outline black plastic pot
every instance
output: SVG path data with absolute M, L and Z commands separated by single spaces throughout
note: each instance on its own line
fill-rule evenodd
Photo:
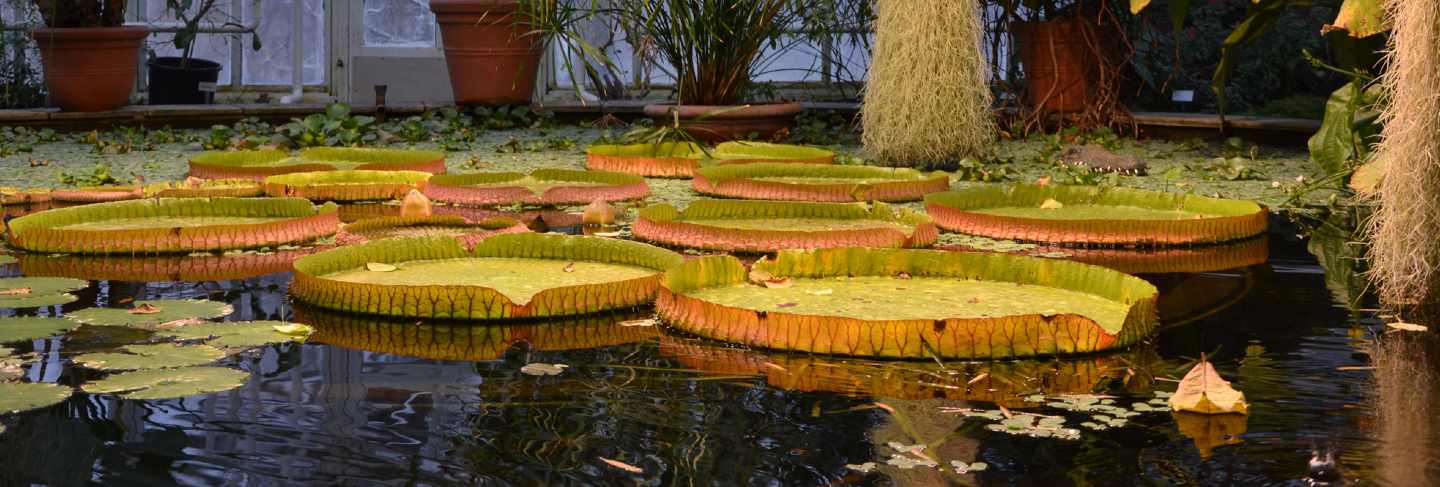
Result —
M 179 104 L 207 104 L 212 103 L 221 66 L 218 62 L 192 58 L 187 61 L 177 57 L 156 57 L 148 61 L 149 91 L 149 104 L 154 105 Z

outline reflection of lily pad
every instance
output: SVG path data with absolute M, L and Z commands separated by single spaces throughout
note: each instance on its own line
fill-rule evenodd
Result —
M 206 345 L 195 345 L 189 346 L 166 343 L 154 344 L 130 345 L 122 348 L 123 352 L 92 353 L 75 356 L 73 362 L 90 369 L 113 371 L 126 370 L 143 370 L 187 367 L 207 364 L 225 357 L 225 351 Z
M 79 323 L 98 326 L 120 326 L 140 328 L 152 328 L 165 323 L 188 319 L 208 319 L 222 317 L 231 313 L 233 309 L 224 303 L 200 300 L 156 300 L 154 301 L 137 301 L 134 308 L 89 308 L 70 313 L 66 317 Z M 157 312 L 140 312 L 148 306 L 158 308 Z
M 94 394 L 105 393 L 119 394 L 128 399 L 146 400 L 174 398 L 225 391 L 242 386 L 248 379 L 249 373 L 239 370 L 220 367 L 185 367 L 176 369 L 145 370 L 118 374 L 82 386 L 83 391 Z
M 0 415 L 25 411 L 47 407 L 61 402 L 70 397 L 74 391 L 69 387 L 47 383 L 0 383 Z
M 180 327 L 160 332 L 161 336 L 169 336 L 185 340 L 205 340 L 208 345 L 225 348 L 248 348 L 290 341 L 302 341 L 311 333 L 308 326 L 276 321 L 249 321 L 247 322 L 228 322 L 206 323 Z
M 66 293 L 87 287 L 88 282 L 78 279 L 39 277 L 14 277 L 12 278 L 0 278 L 0 308 L 28 308 L 59 305 L 73 302 L 78 298 Z
M 308 241 L 333 234 L 338 226 L 337 208 L 329 205 L 318 208 L 306 200 L 295 198 L 157 198 L 97 204 L 48 210 L 10 220 L 8 235 L 11 245 L 36 252 L 98 254 L 156 254 L 255 248 Z
M 6 317 L 0 319 L 0 343 L 9 343 L 49 337 L 63 334 L 76 328 L 80 325 L 72 321 L 60 318 L 38 317 Z M 0 357 L 6 354 L 0 353 Z

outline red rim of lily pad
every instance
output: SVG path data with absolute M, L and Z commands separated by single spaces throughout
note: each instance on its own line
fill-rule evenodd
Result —
M 657 144 L 595 145 L 587 148 L 586 169 L 636 174 L 647 177 L 670 178 L 690 178 L 705 164 L 791 163 L 796 164 L 834 164 L 834 153 L 824 149 L 793 145 L 735 141 L 722 143 L 708 151 L 693 143 L 685 142 L 672 142 Z
M 307 148 L 299 152 L 292 162 L 280 162 L 292 158 L 288 152 L 279 150 L 220 151 L 202 153 L 191 158 L 189 162 L 189 176 L 204 179 L 248 179 L 261 181 L 270 176 L 292 173 L 341 170 L 339 162 L 348 169 L 386 171 L 418 171 L 441 175 L 446 172 L 444 152 L 375 148 Z
M 556 169 L 537 169 L 528 175 L 514 172 L 455 174 L 431 177 L 423 191 L 426 196 L 437 202 L 468 206 L 489 206 L 521 204 L 556 206 L 589 204 L 594 201 L 624 201 L 642 199 L 650 194 L 650 189 L 642 177 L 632 174 L 601 171 L 583 171 Z M 538 193 L 522 185 L 505 185 L 514 182 L 519 182 L 528 178 L 532 180 L 554 182 L 554 186 Z
M 441 228 L 461 233 L 453 236 L 467 249 L 472 249 L 478 242 L 495 235 L 528 232 L 529 228 L 518 220 L 502 217 L 494 217 L 476 222 L 472 222 L 462 217 L 453 215 L 438 215 L 415 217 L 383 217 L 369 218 L 343 226 L 335 238 L 338 245 L 354 245 L 384 238 L 407 238 L 405 237 L 387 237 L 386 234 L 408 228 Z
M 7 231 L 8 242 L 16 248 L 36 252 L 88 254 L 158 254 L 247 249 L 307 242 L 333 234 L 338 228 L 337 208 L 332 204 L 317 208 L 307 200 L 295 198 L 157 198 L 94 204 L 68 208 L 53 209 L 10 220 Z M 114 219 L 158 217 L 204 217 L 208 216 L 277 218 L 275 221 L 247 224 L 225 224 L 177 227 L 159 227 L 107 230 L 66 229 L 69 225 Z
M 930 246 L 938 240 L 938 230 L 927 216 L 902 207 L 895 207 L 882 203 L 867 205 L 860 203 L 830 203 L 742 200 L 702 200 L 693 202 L 682 212 L 667 204 L 652 205 L 640 210 L 631 230 L 637 238 L 665 245 L 699 249 L 765 253 L 794 248 L 862 247 L 894 247 L 921 248 Z M 910 227 L 908 233 L 892 226 L 857 229 L 825 230 L 757 230 L 729 228 L 693 222 L 729 219 L 764 219 L 769 218 L 793 218 L 854 221 L 869 220 Z
M 51 190 L 49 196 L 51 201 L 66 203 L 92 203 L 122 201 L 144 198 L 143 188 L 134 186 L 100 186 L 98 187 L 62 188 Z
M 266 194 L 275 197 L 298 197 L 316 201 L 334 201 L 339 202 L 389 200 L 401 199 L 413 189 L 423 189 L 431 174 L 417 171 L 346 170 L 282 174 L 266 178 L 264 184 Z
M 10 206 L 15 205 L 27 205 L 49 203 L 51 200 L 51 191 L 48 189 L 30 189 L 4 188 L 0 190 L 0 205 Z
M 513 233 L 485 238 L 468 251 L 458 239 L 451 237 L 424 237 L 384 239 L 322 252 L 296 260 L 290 292 L 297 299 L 318 306 L 341 311 L 377 315 L 422 318 L 474 319 L 519 319 L 582 315 L 642 305 L 653 299 L 664 270 L 679 264 L 684 259 L 679 254 L 643 243 L 606 238 L 527 233 Z M 611 263 L 651 268 L 656 274 L 601 283 L 561 286 L 541 290 L 524 303 L 517 303 L 496 289 L 477 285 L 400 285 L 361 283 L 324 278 L 331 273 L 369 267 L 373 264 L 394 264 L 418 260 L 435 260 L 485 257 L 520 258 Z
M 655 306 L 661 318 L 678 329 L 705 338 L 763 348 L 861 357 L 919 359 L 995 359 L 1087 353 L 1129 346 L 1150 335 L 1157 328 L 1156 288 L 1144 280 L 1102 267 L 1060 260 L 989 253 L 969 253 L 899 249 L 838 248 L 780 251 L 775 260 L 761 260 L 753 266 L 778 278 L 821 278 L 839 276 L 894 276 L 902 273 L 917 277 L 957 278 L 1044 286 L 1090 294 L 1124 304 L 1128 311 L 1117 332 L 1108 332 L 1092 318 L 1073 313 L 1015 315 L 978 318 L 955 318 L 936 315 L 933 319 L 875 320 L 748 309 L 709 302 L 686 294 L 708 288 L 746 283 L 749 271 L 733 256 L 710 256 L 690 260 L 666 272 Z
M 942 171 L 926 173 L 912 169 L 855 166 L 755 163 L 751 164 L 714 166 L 698 169 L 692 181 L 693 190 L 702 194 L 736 198 L 774 200 L 833 202 L 874 201 L 893 202 L 916 201 L 922 199 L 926 194 L 948 190 L 950 185 L 949 174 Z M 766 178 L 816 178 L 817 182 L 788 182 Z
M 1246 238 L 1265 233 L 1269 214 L 1265 208 L 1251 201 L 1212 198 L 1180 193 L 1165 193 L 1129 188 L 1108 188 L 1081 186 L 986 185 L 963 190 L 925 195 L 926 210 L 942 228 L 957 232 L 994 238 L 1057 244 L 1162 246 L 1218 243 Z M 1121 219 L 1107 218 L 1077 219 L 1009 216 L 983 213 L 988 209 L 1006 207 L 1044 208 L 1046 204 L 1133 207 L 1154 210 L 1195 212 L 1195 218 L 1169 219 Z

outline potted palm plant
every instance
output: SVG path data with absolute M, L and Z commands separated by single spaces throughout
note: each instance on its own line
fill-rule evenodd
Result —
M 101 111 L 117 109 L 128 102 L 138 72 L 139 48 L 150 30 L 145 27 L 123 25 L 126 0 L 33 0 L 46 25 L 31 32 L 41 53 L 45 80 L 52 102 L 67 111 Z

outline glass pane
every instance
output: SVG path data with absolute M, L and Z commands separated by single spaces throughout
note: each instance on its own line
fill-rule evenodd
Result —
M 261 3 L 261 12 L 252 12 L 247 8 L 245 14 L 247 22 L 257 15 L 262 19 L 258 29 L 263 48 L 257 51 L 250 48 L 248 37 L 245 42 L 243 82 L 248 85 L 289 85 L 291 81 L 292 9 L 294 0 L 267 0 Z M 308 85 L 325 84 L 327 77 L 327 54 L 325 22 L 325 2 L 321 0 L 303 0 L 305 6 L 303 20 L 303 82 Z
M 428 0 L 365 0 L 363 6 L 363 22 L 364 28 L 363 45 L 367 47 L 435 47 L 437 23 L 428 6 Z

